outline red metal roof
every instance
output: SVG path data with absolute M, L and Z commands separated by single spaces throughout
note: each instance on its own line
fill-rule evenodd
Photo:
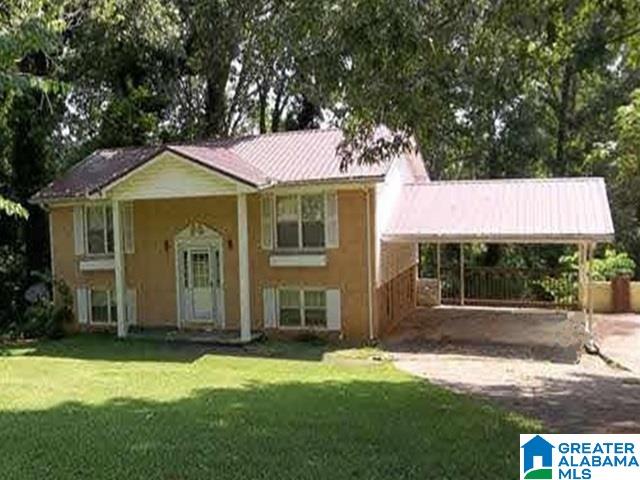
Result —
M 471 241 L 513 242 L 557 242 L 570 243 L 582 241 L 612 241 L 614 232 L 604 180 L 600 178 L 564 178 L 560 179 L 528 179 L 438 182 L 404 186 L 394 207 L 394 212 L 383 232 L 383 238 L 388 241 L 456 242 Z
M 351 165 L 347 171 L 340 171 L 340 159 L 335 152 L 343 138 L 342 131 L 335 129 L 327 130 L 311 130 L 247 137 L 234 144 L 232 148 L 241 157 L 252 164 L 278 183 L 291 183 L 336 180 L 345 180 L 372 177 L 384 177 L 389 167 L 389 162 L 370 165 Z
M 52 182 L 33 197 L 34 201 L 82 197 L 99 191 L 153 158 L 163 151 L 170 151 L 213 170 L 255 187 L 313 182 L 337 182 L 361 180 L 381 180 L 389 169 L 390 161 L 369 165 L 352 165 L 345 171 L 340 171 L 340 158 L 336 150 L 343 138 L 342 132 L 337 129 L 286 132 L 194 143 L 174 144 L 159 146 L 98 150 L 68 171 L 64 176 Z

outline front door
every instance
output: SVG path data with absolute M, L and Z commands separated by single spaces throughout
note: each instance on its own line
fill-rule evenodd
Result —
M 217 249 L 209 246 L 181 248 L 181 273 L 182 279 L 181 292 L 182 318 L 188 322 L 201 322 L 214 323 L 219 321 L 217 300 L 220 283 L 218 262 L 219 256 Z

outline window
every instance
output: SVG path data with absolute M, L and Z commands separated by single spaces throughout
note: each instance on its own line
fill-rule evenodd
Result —
M 109 205 L 98 205 L 94 206 L 89 206 L 85 207 L 86 240 L 87 244 L 87 252 L 92 255 L 109 254 L 113 254 L 113 224 L 112 207 Z
M 304 195 L 288 195 L 276 197 L 276 218 L 277 222 L 276 237 L 276 244 L 278 248 L 287 249 L 320 249 L 325 247 L 325 194 L 306 194 Z
M 90 323 L 97 324 L 109 324 L 116 323 L 117 319 L 117 309 L 115 295 L 111 290 L 95 289 L 90 289 Z
M 297 327 L 320 328 L 326 328 L 327 324 L 327 317 L 326 294 L 325 290 L 311 289 L 281 289 L 279 292 L 279 325 L 282 327 Z

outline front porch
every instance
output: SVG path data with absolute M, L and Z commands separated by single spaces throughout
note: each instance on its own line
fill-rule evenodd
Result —
M 110 261 L 98 266 L 113 275 L 106 303 L 111 305 L 107 318 L 117 324 L 117 337 L 128 337 L 130 329 L 159 329 L 167 331 L 185 332 L 168 336 L 176 338 L 198 338 L 204 341 L 227 342 L 234 336 L 238 344 L 253 340 L 251 320 L 252 301 L 249 271 L 249 196 L 257 190 L 255 186 L 176 153 L 167 151 L 111 183 L 98 194 L 92 204 L 104 209 L 103 221 L 93 221 L 93 206 L 77 206 L 74 211 L 75 231 L 85 232 L 85 238 L 75 239 L 81 251 L 75 250 L 81 259 L 80 268 L 84 282 L 89 284 L 85 298 L 78 301 L 88 305 L 87 323 L 92 324 L 92 272 L 82 272 L 87 258 L 96 258 L 91 249 L 105 252 L 101 256 Z M 91 243 L 98 237 L 97 248 Z M 101 234 L 106 239 L 102 249 Z M 112 233 L 112 245 L 107 241 Z M 257 215 L 257 204 L 252 204 Z

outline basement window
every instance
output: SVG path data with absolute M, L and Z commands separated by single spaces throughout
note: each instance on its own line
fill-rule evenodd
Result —
M 285 328 L 327 328 L 327 314 L 326 291 L 321 289 L 301 289 L 285 288 L 279 290 L 278 303 L 279 301 L 279 326 Z

